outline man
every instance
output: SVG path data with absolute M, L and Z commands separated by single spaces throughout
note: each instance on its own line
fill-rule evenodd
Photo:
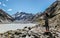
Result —
M 45 17 L 45 22 L 46 32 L 49 32 L 49 28 L 48 21 L 48 16 L 49 16 L 46 12 Z

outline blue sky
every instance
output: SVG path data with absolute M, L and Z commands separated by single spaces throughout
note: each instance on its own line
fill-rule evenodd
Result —
M 22 12 L 31 13 L 35 14 L 39 12 L 42 12 L 54 2 L 57 0 L 0 0 L 0 9 L 3 9 L 4 10 L 11 15 L 17 12 Z

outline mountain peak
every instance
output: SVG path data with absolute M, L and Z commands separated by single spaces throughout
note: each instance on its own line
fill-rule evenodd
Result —
M 32 17 L 33 19 L 34 14 L 23 12 L 18 13 L 20 12 L 17 12 L 17 13 L 13 15 L 16 21 L 24 21 L 22 22 L 27 21 L 25 22 L 30 21 L 31 21 Z

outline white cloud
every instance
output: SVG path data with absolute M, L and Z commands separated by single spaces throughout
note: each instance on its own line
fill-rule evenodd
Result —
M 6 4 L 3 4 L 4 7 L 6 7 Z
M 12 11 L 12 9 L 8 9 L 7 11 Z
M 0 6 L 2 4 L 0 1 Z
M 5 0 L 7 1 L 9 0 Z

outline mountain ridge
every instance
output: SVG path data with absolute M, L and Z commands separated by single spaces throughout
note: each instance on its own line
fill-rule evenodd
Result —
M 6 22 L 12 22 L 14 18 L 3 10 L 1 8 L 0 11 L 0 22 L 3 22 L 1 23 Z

